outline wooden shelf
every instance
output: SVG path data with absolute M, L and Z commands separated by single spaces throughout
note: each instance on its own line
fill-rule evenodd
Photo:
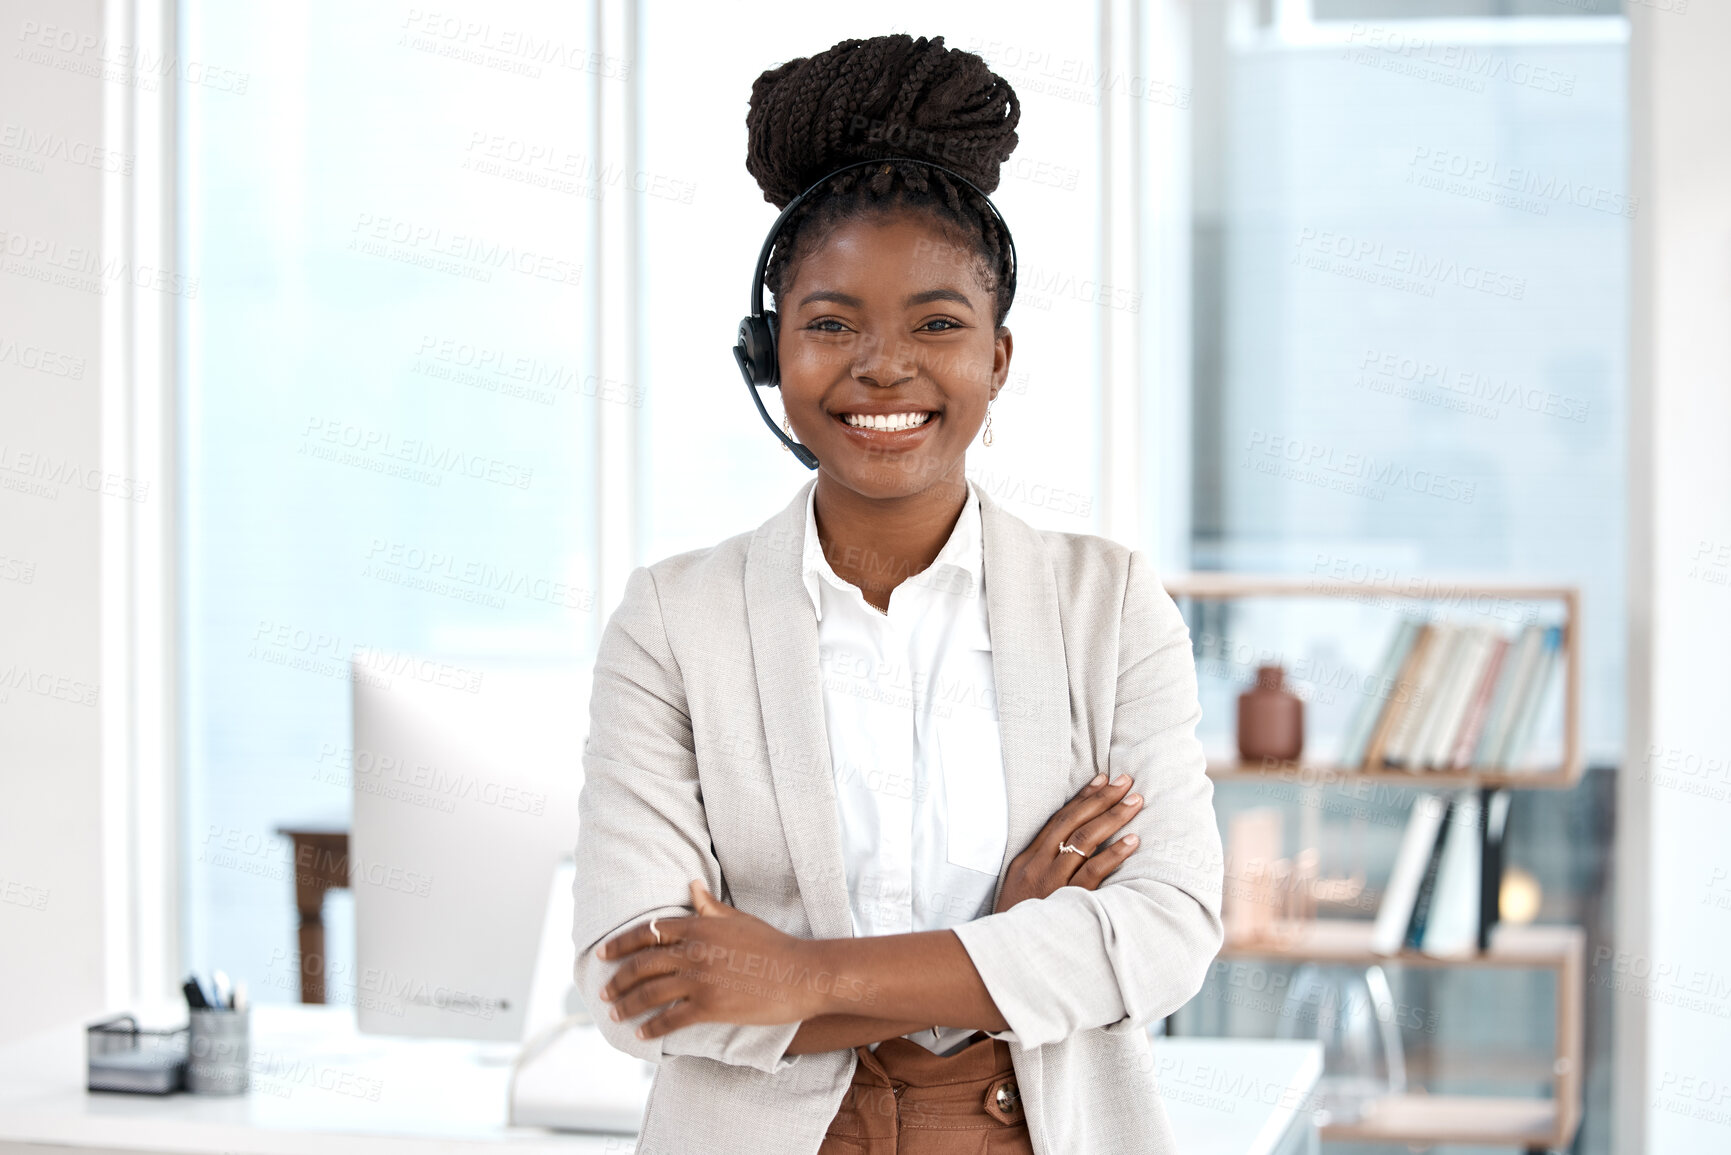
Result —
M 1166 574 L 1162 584 L 1171 597 L 1210 601 L 1265 597 L 1316 597 L 1368 602 L 1387 599 L 1441 603 L 1484 613 L 1483 600 L 1519 602 L 1555 601 L 1562 604 L 1563 704 L 1563 749 L 1559 766 L 1535 771 L 1409 771 L 1376 765 L 1361 769 L 1319 763 L 1275 763 L 1263 766 L 1224 762 L 1209 765 L 1209 775 L 1222 779 L 1262 777 L 1304 784 L 1361 781 L 1418 789 L 1490 786 L 1535 789 L 1564 789 L 1578 783 L 1584 768 L 1584 754 L 1580 740 L 1580 592 L 1578 587 L 1550 584 L 1455 580 L 1354 581 L 1302 576 L 1258 575 L 1217 572 Z
M 1552 1064 L 1553 1097 L 1549 1099 L 1413 1094 L 1385 1096 L 1361 1121 L 1322 1128 L 1325 1139 L 1408 1143 L 1416 1146 L 1446 1143 L 1563 1148 L 1570 1144 L 1579 1121 L 1584 1005 L 1585 932 L 1578 926 L 1564 924 L 1502 925 L 1493 930 L 1490 948 L 1482 953 L 1442 957 L 1407 951 L 1383 956 L 1371 950 L 1373 923 L 1369 920 L 1322 919 L 1300 922 L 1277 922 L 1269 935 L 1252 940 L 1228 940 L 1219 955 L 1223 959 L 1263 959 L 1293 963 L 1312 962 L 1355 966 L 1394 965 L 1435 968 L 1547 969 L 1556 972 L 1556 1052 Z
M 1392 955 L 1377 954 L 1371 948 L 1373 922 L 1369 920 L 1319 919 L 1302 922 L 1277 922 L 1271 935 L 1250 940 L 1228 939 L 1220 953 L 1221 958 L 1258 958 L 1297 962 L 1309 961 L 1350 965 L 1397 964 L 1406 966 L 1564 969 L 1583 966 L 1585 935 L 1579 926 L 1554 924 L 1502 925 L 1493 930 L 1489 951 L 1459 956 L 1434 956 L 1408 950 Z
M 1255 940 L 1228 939 L 1219 957 L 1372 966 L 1544 969 L 1556 973 L 1555 1044 L 1550 1099 L 1403 1093 L 1376 1100 L 1359 1121 L 1324 1126 L 1322 1138 L 1428 1147 L 1447 1143 L 1527 1148 L 1567 1148 L 1573 1141 L 1581 1114 L 1585 932 L 1572 925 L 1500 926 L 1494 930 L 1488 951 L 1441 958 L 1411 951 L 1384 956 L 1371 951 L 1372 921 L 1325 919 L 1277 924 Z M 1396 789 L 1475 788 L 1559 789 L 1577 784 L 1585 767 L 1581 740 L 1581 595 L 1577 586 L 1457 579 L 1380 581 L 1204 572 L 1165 575 L 1163 585 L 1172 598 L 1220 602 L 1248 598 L 1334 598 L 1400 611 L 1405 603 L 1432 603 L 1446 615 L 1480 614 L 1506 617 L 1507 603 L 1556 602 L 1562 610 L 1563 748 L 1558 766 L 1532 770 L 1411 772 L 1375 763 L 1361 769 L 1316 762 L 1209 760 L 1207 772 L 1215 780 L 1277 782 L 1302 787 L 1372 783 Z
M 1299 786 L 1320 786 L 1369 782 L 1411 789 L 1450 789 L 1466 787 L 1508 787 L 1520 789 L 1561 789 L 1571 787 L 1580 780 L 1582 767 L 1579 762 L 1541 771 L 1470 771 L 1456 772 L 1434 771 L 1413 772 L 1391 769 L 1362 770 L 1318 763 L 1286 762 L 1244 763 L 1230 760 L 1210 760 L 1206 769 L 1211 778 L 1224 781 L 1273 781 Z
M 1503 1085 L 1533 1086 L 1549 1083 L 1554 1076 L 1555 1056 L 1545 1049 L 1503 1047 L 1483 1048 L 1464 1042 L 1456 1046 L 1428 1046 L 1405 1053 L 1405 1071 L 1410 1087 L 1429 1087 L 1446 1085 L 1452 1080 L 1468 1075 L 1488 1086 Z M 1487 1090 L 1483 1094 L 1500 1095 L 1508 1092 Z
M 1480 596 L 1518 601 L 1574 600 L 1579 595 L 1576 587 L 1552 584 L 1465 580 L 1416 580 L 1393 582 L 1334 580 L 1298 575 L 1258 575 L 1205 571 L 1170 574 L 1161 579 L 1170 596 L 1213 600 L 1225 600 L 1261 596 L 1305 596 L 1343 598 L 1391 597 L 1419 601 L 1455 601 Z
M 1399 1143 L 1426 1146 L 1445 1143 L 1532 1148 L 1566 1147 L 1573 1139 L 1563 1137 L 1555 1101 L 1544 1099 L 1414 1094 L 1389 1095 L 1370 1104 L 1362 1118 L 1351 1123 L 1331 1124 L 1320 1129 L 1324 1140 Z

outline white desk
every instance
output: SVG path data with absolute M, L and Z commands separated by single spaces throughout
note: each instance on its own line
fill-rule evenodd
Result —
M 253 1008 L 251 1091 L 232 1097 L 180 1094 L 163 1097 L 85 1091 L 84 1023 L 66 1025 L 0 1049 L 0 1152 L 64 1150 L 184 1153 L 188 1155 L 325 1155 L 467 1155 L 486 1145 L 509 1144 L 516 1155 L 629 1155 L 632 1137 L 560 1133 L 505 1125 L 508 1063 L 499 1061 L 500 1048 L 454 1041 L 397 1039 L 356 1034 L 352 1008 L 268 1005 Z M 1283 1155 L 1314 1150 L 1314 1131 L 1300 1107 L 1322 1071 L 1319 1043 L 1161 1038 L 1154 1043 L 1155 1075 L 1184 1155 Z
M 1154 1074 L 1159 1084 L 1161 1098 L 1182 1155 L 1316 1155 L 1320 1137 L 1312 1119 L 1316 1085 L 1324 1070 L 1321 1042 L 1232 1039 L 1164 1038 L 1153 1040 Z

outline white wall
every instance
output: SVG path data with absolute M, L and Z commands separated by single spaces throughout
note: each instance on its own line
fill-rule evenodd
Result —
M 1631 287 L 1630 720 L 1628 757 L 1619 788 L 1618 946 L 1612 957 L 1589 960 L 1588 981 L 1617 990 L 1616 1046 L 1635 1062 L 1618 1081 L 1616 1152 L 1724 1151 L 1731 1142 L 1731 731 L 1731 278 L 1731 15 L 1731 4 L 1700 0 L 1624 0 L 1632 23 L 1631 93 L 1632 191 L 1641 200 L 1635 228 Z
M 104 82 L 33 60 L 27 32 L 34 24 L 101 33 L 100 0 L 0 0 L 0 311 L 0 945 L 0 1042 L 48 1024 L 99 1011 L 104 1001 L 104 955 L 99 577 L 101 503 L 127 499 L 102 493 L 123 487 L 102 472 L 100 392 L 102 296 L 83 274 L 74 287 L 41 282 L 100 250 Z M 57 62 L 77 55 L 50 51 Z

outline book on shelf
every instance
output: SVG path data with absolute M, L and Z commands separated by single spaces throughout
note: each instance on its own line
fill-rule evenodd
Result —
M 1483 799 L 1477 789 L 1464 789 L 1448 795 L 1425 793 L 1416 798 L 1372 928 L 1371 950 L 1384 956 L 1413 951 L 1440 958 L 1462 958 L 1487 948 L 1491 931 L 1497 921 L 1503 842 L 1508 802 L 1507 791 L 1489 791 Z
M 1476 789 L 1465 789 L 1455 794 L 1445 826 L 1444 849 L 1436 863 L 1436 876 L 1428 918 L 1411 945 L 1425 954 L 1438 957 L 1458 957 L 1475 953 L 1479 935 L 1483 849 L 1480 800 Z
M 1415 774 L 1433 771 L 1508 771 L 1521 766 L 1564 662 L 1563 626 L 1526 625 L 1512 636 L 1489 624 L 1421 623 L 1403 618 L 1386 647 L 1365 696 L 1350 721 L 1342 742 L 1341 767 L 1403 769 Z
M 1450 625 L 1439 627 L 1445 632 L 1446 644 L 1431 675 L 1424 709 L 1421 715 L 1415 716 L 1409 739 L 1404 749 L 1397 751 L 1390 764 L 1410 770 L 1423 770 L 1426 750 L 1431 739 L 1449 709 L 1453 685 L 1466 661 L 1470 659 L 1472 640 L 1469 631 Z
M 1406 708 L 1394 719 L 1382 752 L 1382 760 L 1386 765 L 1397 768 L 1405 767 L 1418 735 L 1435 705 L 1439 684 L 1459 642 L 1460 630 L 1448 624 L 1434 623 L 1428 626 L 1429 642 L 1414 669 Z
M 1483 672 L 1475 689 L 1445 767 L 1454 770 L 1465 770 L 1471 767 L 1473 753 L 1488 717 L 1505 659 L 1510 649 L 1510 639 L 1499 635 L 1492 640 Z
M 1561 663 L 1561 629 L 1557 625 L 1546 628 L 1533 674 L 1525 686 L 1506 740 L 1495 757 L 1492 768 L 1513 771 L 1523 761 L 1555 672 Z
M 1338 763 L 1342 767 L 1362 766 L 1379 717 L 1387 706 L 1401 690 L 1399 678 L 1403 665 L 1419 634 L 1421 623 L 1409 618 L 1403 618 L 1360 700 L 1347 729 Z
M 1527 625 L 1511 648 L 1506 669 L 1496 690 L 1496 700 L 1474 753 L 1472 765 L 1482 767 L 1494 764 L 1495 754 L 1506 742 L 1513 720 L 1513 713 L 1525 684 L 1530 680 L 1542 646 L 1543 631 L 1535 625 Z
M 1452 751 L 1453 741 L 1463 724 L 1470 701 L 1490 654 L 1496 631 L 1484 626 L 1465 627 L 1440 691 L 1438 700 L 1411 760 L 1413 769 L 1444 768 Z
M 1419 950 L 1428 929 L 1443 858 L 1449 847 L 1451 833 L 1456 814 L 1456 800 L 1451 796 L 1446 801 L 1442 820 L 1430 848 L 1403 935 L 1402 946 L 1408 950 Z
M 1367 766 L 1379 765 L 1384 761 L 1386 746 L 1397 724 L 1415 706 L 1417 673 L 1429 659 L 1429 654 L 1436 641 L 1436 631 L 1430 623 L 1423 623 L 1418 626 L 1413 643 L 1402 661 L 1396 680 L 1396 688 L 1385 700 L 1375 723 L 1362 765 Z
M 1491 933 L 1500 918 L 1500 897 L 1504 868 L 1504 850 L 1507 832 L 1507 818 L 1512 799 L 1510 791 L 1503 789 L 1491 792 L 1481 814 L 1481 833 L 1483 852 L 1478 928 L 1478 950 L 1489 950 Z
M 1447 799 L 1438 794 L 1422 793 L 1415 797 L 1399 849 L 1376 916 L 1372 931 L 1372 949 L 1378 954 L 1395 954 L 1402 949 L 1420 886 L 1428 867 L 1447 808 Z

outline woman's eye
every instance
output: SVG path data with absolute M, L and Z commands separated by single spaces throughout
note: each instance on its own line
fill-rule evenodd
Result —
M 824 318 L 813 322 L 806 327 L 810 329 L 825 332 L 840 332 L 845 330 L 845 326 L 838 320 L 831 318 Z
M 959 323 L 951 319 L 945 318 L 935 318 L 927 322 L 921 328 L 928 331 L 935 331 L 939 332 L 946 331 L 962 327 Z M 944 326 L 943 327 L 935 330 L 929 328 L 934 325 Z

